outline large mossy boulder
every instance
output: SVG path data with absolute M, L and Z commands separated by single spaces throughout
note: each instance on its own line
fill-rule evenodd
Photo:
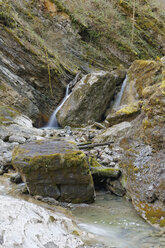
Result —
M 124 77 L 124 73 L 120 73 L 119 71 L 105 72 L 107 71 L 100 71 L 98 72 L 94 72 L 85 76 L 77 83 L 69 97 L 65 102 L 57 114 L 57 118 L 59 123 L 63 127 L 67 125 L 74 126 L 80 126 L 89 122 L 96 121 L 101 121 L 102 118 L 106 110 L 115 91 L 117 83 L 121 82 Z
M 89 168 L 86 156 L 83 152 L 79 151 L 75 145 L 70 143 L 66 141 L 48 140 L 43 141 L 31 142 L 20 146 L 14 149 L 12 163 L 15 169 L 20 172 L 23 180 L 27 185 L 30 194 L 35 195 L 40 195 L 44 197 L 52 197 L 60 201 L 70 202 L 77 203 L 83 203 L 81 202 L 89 203 L 94 201 L 94 191 L 93 180 Z

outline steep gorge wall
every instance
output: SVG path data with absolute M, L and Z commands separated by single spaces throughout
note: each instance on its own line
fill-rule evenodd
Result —
M 154 24 L 156 19 L 143 11 L 141 15 L 137 12 L 137 19 L 135 37 L 135 44 L 131 44 L 129 39 L 131 30 L 131 23 L 132 11 L 129 1 L 118 1 L 114 7 L 114 13 L 110 12 L 106 12 L 106 7 L 111 7 L 103 5 L 101 9 L 101 0 L 96 7 L 95 4 L 91 5 L 91 1 L 87 2 L 84 11 L 78 1 L 36 0 L 31 1 L 25 0 L 14 1 L 8 0 L 4 1 L 0 0 L 0 5 L 0 70 L 0 89 L 1 105 L 8 105 L 14 107 L 30 117 L 35 121 L 46 121 L 55 108 L 64 96 L 65 87 L 68 82 L 73 79 L 79 69 L 84 74 L 98 69 L 110 71 L 113 68 L 124 66 L 127 67 L 132 61 L 138 57 L 153 57 L 160 56 L 164 53 L 163 38 L 164 30 L 163 19 L 157 17 L 157 25 Z M 151 39 L 150 35 L 154 36 L 154 43 Z M 97 15 L 100 10 L 100 16 Z

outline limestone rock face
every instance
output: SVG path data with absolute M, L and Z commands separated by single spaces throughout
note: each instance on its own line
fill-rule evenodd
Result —
M 63 126 L 67 125 L 74 126 L 81 126 L 82 124 L 86 124 L 90 121 L 100 121 L 107 108 L 110 101 L 114 93 L 117 81 L 121 79 L 118 74 L 114 71 L 110 73 L 103 71 L 99 71 L 101 72 L 96 72 L 89 74 L 85 76 L 77 83 L 69 97 L 61 108 L 57 114 L 57 118 L 60 125 Z
M 0 195 L 1 206 L 0 204 L 1 218 L 0 232 L 1 234 L 0 239 L 0 243 L 1 247 L 5 248 L 18 247 L 26 248 L 37 247 L 43 247 L 47 248 L 52 247 L 59 247 L 63 248 L 65 247 L 72 248 L 85 247 L 84 242 L 77 236 L 73 233 L 82 234 L 70 218 L 67 217 L 62 214 L 51 211 L 39 206 L 32 203 L 27 202 L 20 199 L 14 199 L 13 197 L 1 196 Z
M 120 145 L 124 150 L 124 156 L 122 160 L 123 179 L 123 183 L 125 186 L 129 195 L 132 199 L 134 206 L 142 216 L 150 223 L 161 228 L 165 227 L 165 193 L 164 195 L 165 187 L 165 85 L 164 64 L 163 59 L 159 61 L 135 61 L 128 71 L 128 73 L 130 80 L 130 85 L 134 85 L 140 99 L 143 101 L 142 106 L 142 112 L 132 123 L 133 129 L 120 141 Z
M 65 141 L 49 140 L 43 140 L 45 141 L 32 142 L 22 145 L 14 149 L 12 163 L 15 169 L 17 169 L 20 173 L 24 182 L 26 182 L 30 194 L 35 195 L 40 195 L 44 197 L 48 196 L 60 201 L 72 202 L 77 203 L 86 202 L 88 203 L 94 201 L 94 190 L 93 181 L 86 158 L 85 154 L 77 149 L 75 145 Z

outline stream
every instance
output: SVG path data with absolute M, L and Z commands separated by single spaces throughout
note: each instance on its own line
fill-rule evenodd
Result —
M 97 240 L 104 243 L 103 247 L 110 248 L 165 248 L 165 236 L 159 236 L 159 231 L 152 227 L 139 216 L 133 207 L 131 202 L 123 198 L 121 198 L 111 194 L 107 194 L 104 192 L 97 192 L 96 202 L 90 205 L 82 204 L 73 208 L 72 212 L 79 220 L 78 226 L 83 230 L 93 233 L 97 236 Z M 99 245 L 95 247 L 100 247 Z

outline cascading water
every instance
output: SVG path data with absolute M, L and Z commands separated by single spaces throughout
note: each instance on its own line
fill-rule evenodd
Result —
M 55 110 L 50 118 L 50 119 L 47 125 L 46 124 L 46 128 L 59 128 L 59 126 L 56 116 L 57 113 L 63 105 L 69 96 L 69 91 L 70 85 L 68 84 L 66 88 L 66 91 L 65 96 L 62 101 L 61 103 Z
M 117 94 L 113 107 L 114 110 L 118 108 L 120 106 L 123 94 L 127 83 L 128 78 L 127 74 L 123 82 L 120 92 Z

